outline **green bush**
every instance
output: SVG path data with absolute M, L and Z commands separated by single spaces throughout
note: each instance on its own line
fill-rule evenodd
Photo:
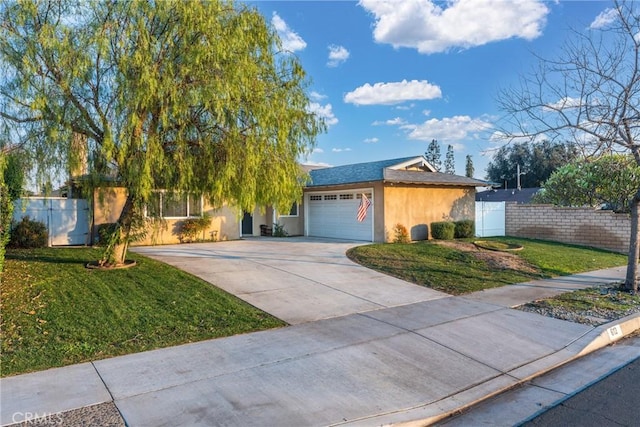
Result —
M 453 222 L 443 221 L 441 222 L 435 222 L 431 223 L 431 234 L 434 239 L 445 240 L 450 240 L 454 238 L 455 232 L 455 225 Z
M 474 237 L 475 231 L 475 225 L 473 220 L 461 220 L 455 222 L 455 229 L 454 234 L 455 238 L 467 238 Z
M 198 233 L 203 233 L 203 241 L 204 239 L 204 232 L 210 225 L 212 220 L 210 214 L 204 213 L 201 217 L 197 218 L 190 218 L 183 221 L 181 226 L 179 238 L 181 242 L 191 242 L 197 240 Z
M 288 235 L 284 227 L 285 226 L 278 223 L 273 224 L 273 229 L 272 236 L 275 237 L 287 237 Z
M 198 219 L 190 218 L 183 221 L 181 225 L 179 238 L 181 242 L 190 242 L 195 240 L 197 235 L 199 231 Z
M 40 248 L 47 247 L 48 243 L 48 233 L 46 225 L 44 223 L 30 219 L 29 216 L 25 216 L 12 228 L 10 240 L 8 246 L 14 248 Z
M 405 226 L 399 223 L 397 223 L 393 228 L 394 237 L 393 242 L 394 243 L 407 243 L 411 242 L 409 237 L 408 232 Z

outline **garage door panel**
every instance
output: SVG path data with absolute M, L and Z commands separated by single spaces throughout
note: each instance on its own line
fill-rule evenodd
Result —
M 356 218 L 358 209 L 360 204 L 360 199 L 356 198 L 356 192 L 352 192 L 354 198 L 346 200 L 342 200 L 338 197 L 346 192 L 326 193 L 322 194 L 322 200 L 308 200 L 308 235 L 319 237 L 340 238 L 358 240 L 372 241 L 372 228 L 373 206 L 370 206 L 366 217 L 363 222 L 358 222 Z M 325 195 L 337 195 L 336 200 L 326 200 Z

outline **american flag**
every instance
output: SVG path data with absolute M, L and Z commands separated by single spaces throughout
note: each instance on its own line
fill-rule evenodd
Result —
M 370 200 L 367 198 L 365 194 L 362 194 L 362 196 L 358 210 L 357 215 L 357 221 L 360 222 L 364 221 L 366 217 L 368 208 L 371 204 Z

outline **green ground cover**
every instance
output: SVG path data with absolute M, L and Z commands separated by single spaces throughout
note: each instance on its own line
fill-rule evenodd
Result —
M 451 294 L 458 295 L 495 287 L 538 279 L 624 265 L 627 259 L 625 255 L 596 249 L 575 246 L 552 242 L 513 238 L 489 238 L 484 240 L 523 245 L 523 250 L 507 254 L 490 252 L 498 257 L 517 257 L 518 263 L 513 262 L 509 263 L 514 268 L 499 268 L 493 263 L 476 255 L 473 251 L 456 249 L 455 247 L 443 246 L 434 241 L 428 241 L 405 244 L 375 244 L 355 247 L 348 252 L 348 256 L 354 261 L 367 267 L 405 280 Z M 473 239 L 458 241 L 469 244 Z
M 101 271 L 86 269 L 85 264 L 100 257 L 100 250 L 85 248 L 48 248 L 33 250 L 8 250 L 0 292 L 0 326 L 2 333 L 0 368 L 2 376 L 28 372 L 207 339 L 227 336 L 283 326 L 283 322 L 247 304 L 235 297 L 191 275 L 164 264 L 133 253 L 127 257 L 139 263 L 135 267 L 121 270 Z

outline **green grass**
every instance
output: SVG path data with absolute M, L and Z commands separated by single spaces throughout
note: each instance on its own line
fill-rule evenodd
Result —
M 85 263 L 99 258 L 100 250 L 84 248 L 49 248 L 33 250 L 8 250 L 0 289 L 1 304 L 0 308 L 2 337 L 0 363 L 2 376 L 28 372 L 207 339 L 232 335 L 283 326 L 283 322 L 243 302 L 237 298 L 189 274 L 142 256 L 131 253 L 127 257 L 136 260 L 138 265 L 129 269 L 105 271 L 85 269 Z
M 472 253 L 441 246 L 431 241 L 408 244 L 374 244 L 352 248 L 347 254 L 351 259 L 369 268 L 418 284 L 455 295 L 537 279 L 625 265 L 627 260 L 625 255 L 594 249 L 574 246 L 551 242 L 514 238 L 490 238 L 485 240 L 522 245 L 525 249 L 508 255 L 519 257 L 535 267 L 535 271 L 531 272 L 519 270 L 493 268 L 486 262 L 475 257 Z
M 598 249 L 539 240 L 509 238 L 493 238 L 489 240 L 498 240 L 506 243 L 517 244 L 524 246 L 523 250 L 513 254 L 540 268 L 545 275 L 553 277 L 625 265 L 627 264 L 627 255 Z

